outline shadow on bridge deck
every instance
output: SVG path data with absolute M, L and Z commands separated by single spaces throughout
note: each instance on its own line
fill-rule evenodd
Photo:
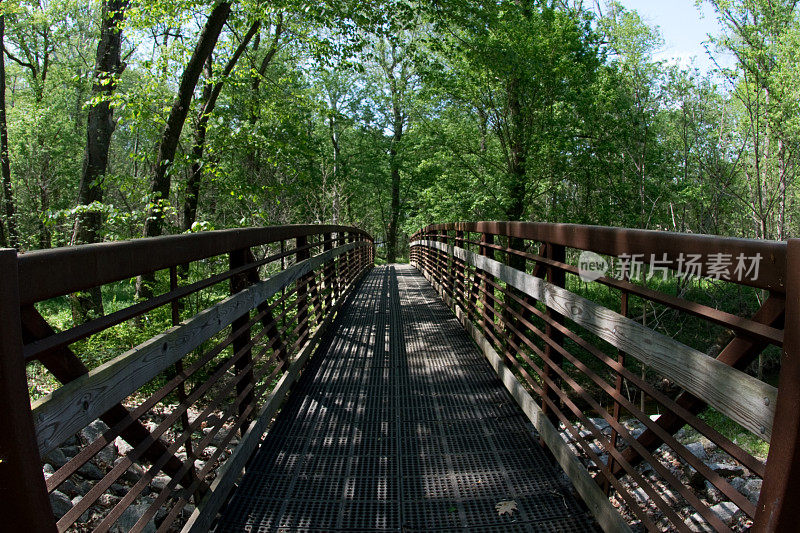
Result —
M 408 265 L 377 267 L 366 277 L 314 356 L 252 461 L 216 526 L 216 532 L 247 531 L 596 531 L 593 518 L 575 496 L 564 473 L 548 459 L 537 441 L 534 430 L 474 344 L 425 279 Z M 506 500 L 515 502 L 517 511 L 500 515 L 495 505 Z

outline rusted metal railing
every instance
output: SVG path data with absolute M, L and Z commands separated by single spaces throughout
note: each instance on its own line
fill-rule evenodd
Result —
M 353 227 L 308 225 L 231 230 L 91 245 L 19 254 L 12 250 L 0 250 L 0 399 L 0 494 L 4 531 L 64 531 L 74 527 L 108 532 L 124 516 L 135 532 L 157 525 L 158 531 L 206 531 L 230 492 L 280 404 L 348 292 L 374 262 L 373 238 Z M 60 327 L 52 320 L 67 308 L 70 294 L 100 289 L 108 313 L 74 326 Z M 134 279 L 139 276 L 150 278 L 152 297 L 122 308 L 117 294 L 132 296 Z M 27 372 L 52 378 L 55 390 L 31 402 Z M 87 362 L 87 355 L 104 354 L 102 364 Z M 45 461 L 54 468 L 42 475 Z
M 729 530 L 753 526 L 756 531 L 796 530 L 793 508 L 800 496 L 800 241 L 773 242 L 576 225 L 492 222 L 430 225 L 411 237 L 411 262 L 433 283 L 496 367 L 509 388 L 537 426 L 541 436 L 606 529 L 616 528 L 609 501 L 632 523 L 638 521 L 648 530 Z M 766 350 L 782 351 L 780 380 L 777 388 L 744 371 Z M 753 451 L 760 440 L 770 445 L 766 461 Z M 684 337 L 691 347 L 675 339 L 686 329 L 696 333 Z M 743 487 L 743 478 L 764 482 L 759 493 L 756 482 Z M 748 302 L 758 302 L 761 307 L 748 309 Z M 725 295 L 715 300 L 711 291 Z M 732 437 L 730 427 L 742 432 Z

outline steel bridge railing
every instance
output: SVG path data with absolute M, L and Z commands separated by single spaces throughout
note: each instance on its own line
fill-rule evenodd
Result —
M 606 529 L 614 530 L 615 520 L 609 517 L 609 500 L 632 522 L 639 521 L 646 529 L 687 531 L 708 528 L 722 532 L 754 524 L 755 531 L 786 531 L 797 529 L 793 506 L 800 500 L 800 240 L 773 242 L 566 224 L 479 222 L 431 225 L 411 237 L 411 262 L 435 285 L 485 352 L 493 352 L 515 379 L 510 387 L 539 430 L 543 443 L 549 447 Z M 778 388 L 743 371 L 766 350 L 782 351 Z M 764 481 L 759 495 L 746 492 L 720 465 Z M 675 434 L 693 435 L 713 451 L 714 461 Z M 742 443 L 747 439 L 770 444 L 766 461 Z M 729 519 L 711 508 L 715 500 L 732 502 Z M 696 332 L 687 345 L 673 338 L 686 330 Z M 724 436 L 719 426 L 739 427 L 739 437 Z M 753 310 L 742 304 L 760 297 L 760 308 Z
M 229 230 L 82 246 L 19 254 L 13 250 L 0 250 L 0 496 L 4 529 L 11 531 L 64 531 L 73 527 L 107 532 L 132 506 L 138 508 L 132 531 L 141 531 L 157 518 L 158 531 L 207 531 L 289 389 L 347 294 L 374 263 L 373 237 L 358 229 L 344 226 L 302 225 Z M 69 308 L 68 297 L 90 291 L 101 294 L 108 314 L 59 330 L 47 310 Z M 32 402 L 27 374 L 36 369 L 58 382 L 55 390 Z M 132 296 L 134 279 L 141 276 L 148 282 L 148 298 L 122 308 L 117 294 Z M 82 496 L 51 506 L 52 495 L 80 485 Z M 93 368 L 86 355 L 103 353 L 105 361 Z M 43 476 L 43 457 L 55 468 Z

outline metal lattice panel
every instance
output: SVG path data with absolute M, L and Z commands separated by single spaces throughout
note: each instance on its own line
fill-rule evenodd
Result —
M 533 428 L 459 324 L 423 278 L 407 265 L 376 268 L 366 279 L 313 358 L 248 468 L 216 527 L 218 533 L 240 531 L 595 531 L 594 522 L 575 498 L 562 472 L 549 461 L 537 441 Z M 516 512 L 500 516 L 494 506 L 509 499 L 517 503 Z

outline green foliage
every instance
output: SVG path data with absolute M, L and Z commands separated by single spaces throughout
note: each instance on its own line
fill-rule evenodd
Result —
M 87 136 L 87 108 L 92 105 L 93 59 L 99 35 L 101 2 L 18 0 L 0 3 L 6 21 L 6 87 L 13 201 L 24 250 L 69 244 L 78 214 L 101 213 L 101 240 L 139 238 L 149 210 L 160 209 L 168 233 L 244 226 L 301 223 L 337 223 L 357 225 L 375 234 L 382 263 L 392 228 L 396 228 L 400 257 L 408 234 L 435 222 L 500 219 L 569 222 L 777 239 L 799 235 L 797 160 L 800 151 L 800 24 L 795 1 L 713 0 L 723 30 L 714 43 L 737 58 L 734 67 L 706 74 L 654 59 L 664 42 L 657 29 L 618 2 L 609 2 L 602 14 L 562 2 L 502 0 L 495 2 L 382 0 L 237 2 L 206 66 L 170 169 L 172 188 L 164 199 L 148 195 L 156 154 L 182 73 L 214 2 L 196 0 L 132 2 L 122 27 L 124 69 L 111 103 L 116 121 L 101 202 L 75 207 Z M 169 326 L 167 307 L 134 324 L 123 324 L 72 347 L 93 368 Z M 668 278 L 657 289 L 740 315 L 752 314 L 762 294 L 709 281 L 687 284 Z M 689 345 L 705 350 L 720 329 L 631 298 L 630 314 Z M 222 92 L 208 119 L 203 156 L 193 154 L 203 104 L 203 88 L 224 81 Z M 194 165 L 201 171 L 197 220 L 183 226 L 183 206 Z M 133 284 L 126 282 L 103 289 L 107 313 L 133 303 Z M 58 330 L 73 325 L 66 299 L 39 304 L 42 312 Z M 572 280 L 569 288 L 613 309 L 619 304 L 610 290 Z M 41 367 L 31 365 L 31 395 L 36 398 L 55 385 Z M 223 70 L 254 21 L 261 21 L 258 32 L 230 73 Z M 733 438 L 742 431 L 708 411 L 707 420 Z M 227 294 L 222 285 L 207 292 L 185 314 Z

